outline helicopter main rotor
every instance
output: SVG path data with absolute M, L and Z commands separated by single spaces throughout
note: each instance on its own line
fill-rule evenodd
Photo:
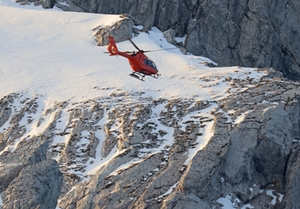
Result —
M 138 51 L 140 51 L 144 52 L 144 51 L 139 49 L 135 43 L 130 39 L 128 39 Z
M 139 49 L 135 43 L 129 38 L 128 40 L 129 40 L 138 51 L 143 53 L 157 51 L 167 50 L 178 49 L 176 47 L 164 49 L 149 50 L 143 50 Z
M 152 52 L 166 50 L 170 50 L 177 49 L 177 47 L 163 49 L 162 47 L 162 49 L 146 50 L 141 50 L 129 37 L 128 39 L 131 43 L 138 51 L 139 52 L 143 53 Z M 136 52 L 134 51 L 124 51 L 124 53 L 129 53 L 136 54 Z M 110 53 L 108 52 L 103 52 L 106 53 Z

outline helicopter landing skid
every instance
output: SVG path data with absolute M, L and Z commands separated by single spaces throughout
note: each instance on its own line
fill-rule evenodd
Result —
M 139 80 L 144 81 L 145 75 L 140 73 L 134 72 L 133 72 L 130 74 L 128 75 Z
M 146 81 L 144 79 L 146 75 L 142 73 L 136 72 L 131 72 L 133 73 L 129 74 L 130 76 L 139 80 L 144 81 Z M 158 79 L 159 76 L 161 76 L 161 74 L 150 74 L 152 75 L 148 75 L 156 79 Z
M 160 78 L 158 77 L 162 75 L 160 74 L 154 74 L 150 75 L 150 76 L 156 79 Z

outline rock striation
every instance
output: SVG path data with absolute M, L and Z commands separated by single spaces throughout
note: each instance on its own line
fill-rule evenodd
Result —
M 141 92 L 129 93 L 120 89 L 95 87 L 95 91 L 112 91 L 111 96 L 92 99 L 81 102 L 64 101 L 45 106 L 42 96 L 37 95 L 31 98 L 23 94 L 10 94 L 0 100 L 1 127 L 0 177 L 3 208 L 55 208 L 57 204 L 60 209 L 87 208 L 220 208 L 228 201 L 235 208 L 298 208 L 299 178 L 299 145 L 300 83 L 284 80 L 279 73 L 272 69 L 259 69 L 270 72 L 268 76 L 258 80 L 247 78 L 218 78 L 206 77 L 200 78 L 210 84 L 212 79 L 219 79 L 231 85 L 227 97 L 205 101 L 196 98 L 165 98 L 155 99 Z

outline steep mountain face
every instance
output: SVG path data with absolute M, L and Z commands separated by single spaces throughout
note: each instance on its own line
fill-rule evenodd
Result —
M 202 101 L 196 98 L 155 99 L 140 92 L 130 93 L 117 89 L 108 97 L 95 98 L 82 102 L 74 103 L 67 101 L 45 106 L 42 96 L 29 97 L 24 94 L 10 94 L 0 100 L 1 128 L 0 145 L 0 186 L 4 209 L 20 207 L 25 208 L 50 208 L 58 202 L 59 208 L 213 208 L 220 208 L 228 200 L 234 208 L 250 206 L 256 208 L 296 208 L 300 206 L 298 181 L 299 177 L 299 159 L 298 155 L 300 126 L 299 120 L 300 108 L 300 84 L 286 81 L 277 77 L 271 77 L 277 73 L 269 68 L 270 75 L 259 80 L 244 78 L 233 79 L 229 77 L 202 77 L 210 86 L 212 80 L 227 82 L 231 87 L 229 96 L 219 100 Z
M 145 30 L 149 30 L 153 25 L 163 31 L 173 29 L 178 37 L 187 34 L 185 44 L 185 48 L 190 52 L 194 54 L 208 57 L 215 61 L 220 65 L 225 66 L 230 66 L 235 65 L 257 67 L 271 67 L 282 72 L 285 76 L 295 80 L 300 80 L 300 43 L 295 40 L 300 40 L 300 27 L 298 23 L 299 17 L 300 3 L 296 0 L 270 1 L 271 0 L 214 1 L 192 0 L 171 0 L 123 1 L 111 0 L 113 1 L 97 0 L 82 1 L 80 0 L 67 0 L 70 6 L 60 5 L 58 1 L 56 5 L 66 10 L 72 10 L 99 13 L 114 14 L 128 13 L 139 23 L 143 25 Z
M 220 209 L 229 204 L 231 208 L 300 208 L 299 184 L 300 84 L 283 79 L 281 73 L 270 68 L 260 69 L 247 69 L 239 67 L 225 68 L 210 68 L 205 65 L 206 59 L 194 57 L 185 61 L 189 64 L 182 67 L 184 73 L 179 74 L 172 68 L 172 74 L 166 74 L 162 81 L 173 88 L 194 89 L 198 91 L 192 96 L 172 96 L 156 93 L 165 90 L 161 86 L 153 91 L 145 87 L 127 91 L 123 89 L 126 85 L 97 86 L 93 87 L 93 91 L 98 92 L 100 96 L 82 100 L 75 102 L 72 97 L 65 101 L 55 102 L 46 95 L 28 93 L 27 91 L 9 94 L 0 98 L 0 209 L 27 208 L 70 208 L 204 208 L 215 208 Z M 132 12 L 130 21 L 125 17 L 121 22 L 105 27 L 99 26 L 95 28 L 97 41 L 105 44 L 105 37 L 109 32 L 118 33 L 120 39 L 126 37 L 122 31 L 131 34 L 127 29 L 139 21 Z M 168 1 L 136 3 L 128 1 L 133 6 L 139 6 L 147 15 L 148 4 L 167 5 Z M 186 45 L 197 28 L 198 20 L 194 18 L 188 25 L 189 34 Z M 178 1 L 172 1 L 172 11 L 176 11 Z M 181 66 L 182 62 L 178 56 L 173 60 Z M 196 10 L 193 17 L 202 14 L 200 10 Z M 197 1 L 193 1 L 185 4 L 196 6 Z M 146 14 L 137 18 L 149 18 Z M 79 78 L 80 82 L 89 77 Z M 217 3 L 199 2 L 213 5 Z M 178 35 L 181 29 L 176 26 Z M 69 7 L 76 8 L 75 3 Z M 180 78 L 171 83 L 174 78 Z M 92 77 L 96 74 L 87 74 Z

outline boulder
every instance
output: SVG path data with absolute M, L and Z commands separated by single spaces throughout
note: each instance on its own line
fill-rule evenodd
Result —
M 102 27 L 103 26 L 99 26 L 93 30 L 96 31 L 95 35 L 95 39 L 98 45 L 101 46 L 108 45 L 108 36 L 113 36 L 116 42 L 119 42 L 127 40 L 132 37 L 134 23 L 133 22 L 130 18 L 122 16 L 125 18 L 123 18 L 119 21 L 111 25 Z
M 171 29 L 164 31 L 163 34 L 164 38 L 171 44 L 175 45 L 176 44 L 175 37 L 175 30 Z

